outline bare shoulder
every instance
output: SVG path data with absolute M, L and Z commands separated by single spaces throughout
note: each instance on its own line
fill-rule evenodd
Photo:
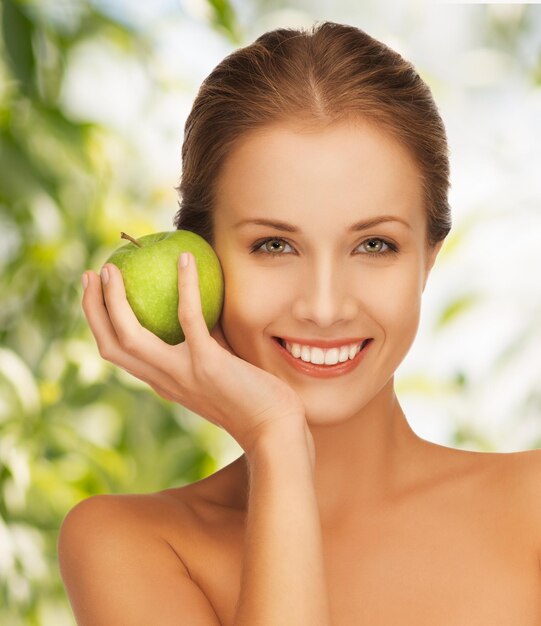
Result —
M 525 451 L 506 453 L 488 454 L 493 477 L 497 483 L 501 482 L 503 488 L 507 489 L 511 492 L 515 493 L 517 497 L 522 498 L 528 503 L 534 495 L 541 496 L 541 450 L 534 449 Z
M 205 560 L 207 542 L 214 536 L 226 531 L 231 522 L 239 520 L 238 512 L 224 496 L 225 486 L 220 478 L 220 471 L 206 478 L 188 485 L 145 494 L 130 494 L 94 495 L 80 502 L 69 511 L 64 519 L 59 534 L 58 553 L 61 564 L 70 557 L 62 546 L 75 544 L 82 549 L 86 545 L 89 550 L 99 541 L 101 550 L 115 549 L 117 553 L 124 547 L 127 553 L 136 545 L 139 558 L 155 560 L 159 558 L 175 562 L 175 566 L 194 579 L 192 567 Z
M 76 504 L 65 516 L 60 529 L 58 543 L 58 553 L 61 569 L 68 566 L 72 556 L 74 547 L 84 556 L 85 550 L 96 552 L 96 547 L 101 554 L 110 554 L 113 549 L 118 559 L 128 556 L 128 552 L 136 547 L 139 559 L 153 558 L 175 560 L 175 566 L 187 573 L 187 569 L 182 558 L 172 547 L 167 540 L 169 527 L 174 525 L 178 528 L 188 523 L 189 507 L 179 492 L 176 498 L 165 497 L 159 492 L 147 494 L 130 494 L 98 495 L 92 496 Z
M 506 511 L 510 514 L 515 511 L 520 519 L 537 523 L 541 538 L 541 451 L 537 449 L 517 452 L 482 452 L 445 448 L 438 458 L 444 460 L 439 464 L 444 468 L 443 475 L 449 477 L 457 495 L 466 502 L 470 498 L 484 501 L 487 506 L 496 506 L 495 510 Z
M 541 523 L 541 450 L 535 449 L 521 452 L 511 453 L 507 455 L 508 459 L 503 468 L 504 475 L 510 487 L 518 497 L 523 506 L 534 515 L 535 513 L 539 516 L 536 522 Z M 539 529 L 541 533 L 541 525 Z
M 518 526 L 532 541 L 539 551 L 541 547 L 541 450 L 534 449 L 518 452 L 492 454 L 488 455 L 490 470 L 491 486 L 495 495 L 499 498 L 502 510 L 506 509 L 515 511 Z
M 215 612 L 204 593 L 192 578 L 179 547 L 184 542 L 170 541 L 174 528 L 177 538 L 193 526 L 190 516 L 190 509 L 181 490 L 175 490 L 175 496 L 161 492 L 147 494 L 99 495 L 85 499 L 70 510 L 64 519 L 60 530 L 57 548 L 61 575 L 78 624 L 117 623 L 149 623 L 176 624 L 180 617 L 198 619 L 197 623 L 217 624 Z
M 173 517 L 176 522 L 181 520 L 188 514 L 188 504 L 182 496 L 182 490 L 178 489 L 176 498 L 164 497 L 163 492 L 143 494 L 111 494 L 95 495 L 83 500 L 77 504 L 69 511 L 64 519 L 61 529 L 61 533 L 66 528 L 76 526 L 89 532 L 98 524 L 102 530 L 113 532 L 119 527 L 126 531 L 141 533 L 148 531 L 157 534 L 167 525 L 167 521 Z
M 530 489 L 541 488 L 541 450 L 528 450 L 517 452 L 480 452 L 458 451 L 472 460 L 472 468 L 477 468 L 475 473 L 479 476 L 490 493 L 499 494 L 510 497 L 513 493 L 518 498 L 527 496 Z

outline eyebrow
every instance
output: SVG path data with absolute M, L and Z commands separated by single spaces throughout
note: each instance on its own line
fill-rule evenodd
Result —
M 287 222 L 265 219 L 267 218 L 250 218 L 241 220 L 234 225 L 234 228 L 249 224 L 259 225 L 271 227 L 281 231 L 302 234 L 300 229 L 296 226 Z M 412 231 L 412 228 L 410 224 L 398 216 L 386 215 L 372 218 L 354 223 L 348 230 L 350 232 L 366 230 L 384 222 L 399 222 L 403 224 Z

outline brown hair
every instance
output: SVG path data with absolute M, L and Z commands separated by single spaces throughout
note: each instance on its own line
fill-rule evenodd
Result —
M 409 62 L 396 52 L 357 27 L 325 21 L 307 29 L 280 28 L 264 33 L 251 44 L 233 52 L 220 62 L 202 83 L 186 121 L 182 151 L 182 175 L 177 190 L 180 196 L 179 209 L 174 218 L 175 228 L 194 231 L 213 245 L 213 211 L 216 183 L 225 160 L 235 144 L 246 133 L 273 123 L 302 121 L 314 129 L 350 119 L 362 118 L 381 127 L 408 148 L 420 169 L 427 220 L 427 245 L 432 246 L 445 238 L 451 229 L 451 216 L 448 201 L 449 175 L 448 147 L 445 129 L 429 88 Z

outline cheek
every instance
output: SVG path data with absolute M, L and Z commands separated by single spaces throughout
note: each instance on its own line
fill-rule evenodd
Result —
M 251 327 L 260 329 L 274 321 L 288 300 L 288 289 L 279 278 L 278 274 L 266 273 L 260 269 L 252 271 L 242 268 L 228 273 L 224 271 L 225 283 L 225 293 L 222 320 L 223 327 L 233 335 L 242 334 Z
M 390 335 L 391 343 L 402 356 L 408 352 L 414 340 L 418 330 L 421 312 L 421 296 L 422 292 L 419 289 L 419 281 L 411 279 L 409 280 L 405 279 L 401 284 L 396 286 L 396 290 L 393 296 L 386 299 L 386 315 L 388 319 L 388 327 L 386 332 Z
M 379 325 L 384 336 L 392 338 L 393 342 L 402 345 L 408 345 L 416 334 L 420 317 L 422 292 L 419 277 L 419 273 L 415 267 L 404 267 L 402 271 L 391 271 L 385 274 L 374 275 L 373 279 L 364 282 L 363 288 L 356 296 L 362 310 Z

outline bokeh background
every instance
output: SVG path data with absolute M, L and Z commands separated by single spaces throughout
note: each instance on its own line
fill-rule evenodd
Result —
M 99 267 L 120 242 L 121 229 L 135 236 L 173 228 L 184 123 L 201 81 L 225 55 L 274 27 L 309 26 L 316 20 L 342 21 L 360 27 L 409 58 L 432 89 L 446 124 L 451 148 L 453 229 L 446 241 L 425 290 L 423 314 L 417 340 L 396 375 L 396 390 L 413 429 L 424 438 L 452 447 L 502 453 L 541 447 L 541 152 L 541 6 L 525 4 L 394 3 L 311 0 L 284 3 L 279 0 L 159 0 L 140 2 L 124 0 L 2 0 L 0 61 L 0 624 L 75 626 L 59 575 L 56 548 L 59 527 L 69 508 L 93 494 L 155 491 L 191 483 L 223 467 L 243 452 L 229 435 L 190 411 L 161 399 L 150 388 L 100 357 L 81 310 L 81 273 Z

